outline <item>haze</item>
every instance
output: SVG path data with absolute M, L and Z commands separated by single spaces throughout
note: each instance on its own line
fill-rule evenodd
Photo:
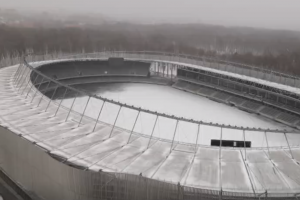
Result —
M 120 0 L 48 0 L 0 0 L 0 8 L 13 8 L 35 10 L 47 10 L 65 12 L 96 13 L 100 13 L 110 18 L 117 20 L 126 20 L 145 23 L 159 23 L 163 22 L 180 23 L 193 23 L 198 22 L 203 23 L 218 24 L 228 26 L 245 26 L 277 29 L 300 30 L 300 0 L 184 0 L 180 1 L 176 0 L 128 0 L 124 1 Z

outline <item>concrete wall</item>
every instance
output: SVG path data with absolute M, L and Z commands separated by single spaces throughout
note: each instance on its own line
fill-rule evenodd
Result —
M 69 61 L 59 62 L 43 65 L 37 68 L 39 71 L 48 76 L 56 79 L 60 79 L 76 77 L 80 76 L 84 77 L 85 76 L 108 75 L 127 75 L 136 76 L 134 75 L 143 76 L 147 76 L 149 72 L 150 67 L 150 63 L 134 61 L 126 61 L 119 65 L 110 64 L 107 60 L 102 61 L 98 60 L 90 61 L 81 61 Z
M 124 174 L 117 174 L 98 172 L 85 171 L 81 169 L 77 169 L 61 162 L 53 158 L 39 147 L 26 140 L 3 127 L 0 126 L 0 169 L 4 171 L 13 180 L 26 190 L 34 193 L 43 199 L 52 200 L 75 200 L 118 199 L 138 200 L 143 199 L 178 199 L 179 195 L 177 185 L 165 183 L 145 178 L 140 176 Z

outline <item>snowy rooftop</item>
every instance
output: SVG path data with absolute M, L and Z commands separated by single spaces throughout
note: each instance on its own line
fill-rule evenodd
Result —
M 264 85 L 278 89 L 286 91 L 300 95 L 300 88 L 282 84 L 266 80 L 248 76 L 235 73 L 226 71 L 220 70 L 198 65 L 180 62 L 168 61 L 165 62 L 169 63 L 194 68 L 210 72 L 240 79 L 249 81 L 255 83 L 261 84 Z M 98 59 L 92 58 L 88 59 L 84 58 L 85 59 L 80 59 L 76 58 L 78 59 L 69 59 L 53 60 L 47 61 L 35 62 L 33 66 L 37 67 L 43 64 L 45 64 L 53 62 L 72 61 L 77 60 L 100 60 Z M 146 61 L 163 62 L 160 60 L 153 60 L 137 58 L 137 59 L 130 58 L 125 60 L 137 60 Z M 107 58 L 103 58 L 102 60 L 106 59 Z
M 142 134 L 135 130 L 132 135 L 130 131 L 134 118 L 131 110 L 121 109 L 125 120 L 132 121 L 127 130 L 122 128 L 112 126 L 113 118 L 111 114 L 119 110 L 112 107 L 100 117 L 100 121 L 96 124 L 92 117 L 84 117 L 81 122 L 81 115 L 72 111 L 67 119 L 69 108 L 65 106 L 58 108 L 58 102 L 50 102 L 48 98 L 43 96 L 31 86 L 31 82 L 27 87 L 20 87 L 14 83 L 14 76 L 18 66 L 12 66 L 0 70 L 0 124 L 49 151 L 50 153 L 61 157 L 72 163 L 79 165 L 84 168 L 97 171 L 101 169 L 105 171 L 130 173 L 135 174 L 142 174 L 147 177 L 194 187 L 228 191 L 251 192 L 259 193 L 267 190 L 271 192 L 300 192 L 300 168 L 296 162 L 300 162 L 300 134 L 290 133 L 279 133 L 252 131 L 246 131 L 244 136 L 242 131 L 226 129 L 221 134 L 220 129 L 202 125 L 198 133 L 197 127 L 193 127 L 193 131 L 184 132 L 187 137 L 194 138 L 194 142 L 180 143 L 185 142 L 180 136 L 172 144 L 171 135 L 162 140 L 159 133 L 164 135 L 164 131 L 154 131 L 155 137 L 150 137 L 147 133 Z M 226 140 L 235 139 L 252 141 L 253 148 L 223 148 L 207 146 L 211 139 L 219 139 Z M 242 78 L 287 90 L 299 92 L 299 89 L 248 77 L 197 66 L 192 66 L 199 68 Z M 144 127 L 147 127 L 149 123 L 153 124 L 153 118 L 145 115 Z

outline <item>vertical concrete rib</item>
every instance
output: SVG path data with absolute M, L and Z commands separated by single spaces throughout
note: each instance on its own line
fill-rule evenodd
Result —
M 16 84 L 18 81 L 20 76 L 24 70 L 24 68 L 25 68 L 23 64 L 22 65 L 21 63 L 20 68 L 14 78 L 13 83 L 15 87 L 16 85 Z
M 21 87 L 18 89 L 22 88 L 23 84 L 26 83 L 26 79 L 28 79 L 28 81 L 21 94 L 22 96 L 24 92 L 28 85 L 29 85 L 30 81 L 30 76 L 31 72 L 30 74 L 31 70 L 28 69 L 28 73 L 25 77 Z
M 292 189 L 288 182 L 284 176 L 284 173 L 279 169 L 277 167 L 269 155 L 269 161 L 272 165 L 273 166 L 273 170 L 277 172 L 276 173 L 277 176 L 282 182 L 283 183 L 290 189 Z M 264 153 L 266 154 L 265 150 Z
M 156 115 L 156 117 L 154 125 L 151 133 L 147 147 L 148 150 L 153 134 L 154 133 L 157 122 L 158 118 L 158 115 Z
M 113 131 L 119 116 L 120 112 L 122 108 L 122 107 L 121 105 L 118 111 L 118 113 L 114 122 L 112 129 L 110 133 L 109 138 L 111 138 Z
M 16 87 L 19 87 L 18 90 L 19 91 L 24 81 L 26 76 L 27 76 L 27 72 L 31 70 L 28 70 L 28 69 L 25 65 L 24 69 L 20 75 L 18 81 L 17 79 L 17 83 Z M 21 84 L 20 86 L 18 85 Z
M 140 154 L 136 156 L 129 164 L 124 167 L 121 171 L 122 172 L 129 166 L 134 162 L 147 151 L 148 148 L 147 148 L 144 150 L 140 153 L 138 153 Z M 158 141 L 154 142 L 154 144 L 152 146 L 157 142 Z
M 195 150 L 194 154 L 198 153 L 197 152 L 197 151 L 198 147 L 197 149 L 198 143 L 198 139 L 200 132 L 201 124 L 198 124 L 198 128 L 196 140 Z
M 268 154 L 268 158 L 271 159 L 270 157 L 269 146 L 268 142 L 267 133 L 268 132 L 264 131 L 265 136 L 267 145 Z
M 189 168 L 188 168 L 186 177 L 184 181 L 184 184 L 186 184 L 187 179 L 189 175 L 191 169 L 193 165 L 195 157 L 196 157 L 197 151 L 198 137 L 198 136 L 200 132 L 200 126 L 202 125 L 198 124 L 198 128 L 197 133 L 196 142 L 195 151 L 193 156 L 192 161 L 189 166 Z M 180 181 L 181 183 L 181 180 Z
M 39 76 L 40 75 L 37 75 L 33 82 L 32 83 L 32 84 L 26 95 L 25 99 L 27 99 L 28 96 L 33 87 L 36 83 L 37 79 Z
M 223 129 L 221 126 L 220 144 L 219 149 L 219 177 L 220 189 L 222 189 L 222 167 L 221 163 L 222 157 L 222 135 Z
M 44 96 L 42 92 L 40 93 L 42 93 L 41 96 L 41 97 L 37 106 L 38 108 Z M 48 89 L 50 85 L 51 81 L 50 80 L 45 90 L 45 94 Z M 47 107 L 45 111 L 47 111 L 48 107 Z M 51 101 L 53 99 L 50 99 L 50 103 Z M 56 89 L 57 89 L 57 88 L 56 87 Z M 55 91 L 56 93 L 56 90 Z
M 161 162 L 157 168 L 151 176 L 150 178 L 153 178 L 154 176 L 157 172 L 167 159 L 171 153 L 171 152 L 164 158 L 163 162 L 162 160 Z
M 100 117 L 104 106 L 106 102 L 107 101 L 103 101 L 103 103 L 100 110 L 95 123 L 93 130 L 93 133 L 95 131 Z
M 78 95 L 78 94 L 77 92 L 75 97 L 76 98 L 74 98 L 68 113 L 66 118 L 65 123 L 67 121 L 72 110 Z
M 245 158 L 245 162 L 247 157 L 246 147 L 245 134 L 245 130 L 243 130 L 244 146 Z
M 63 101 L 68 90 L 68 89 L 67 87 L 62 98 L 58 106 L 54 116 L 56 116 Z
M 240 151 L 244 165 L 245 168 L 250 182 L 252 189 L 254 194 L 257 194 L 255 192 L 254 185 L 251 179 L 250 174 L 250 173 L 246 164 L 246 153 L 245 155 L 245 159 L 244 157 L 241 150 Z
M 292 159 L 294 159 L 293 153 L 292 153 L 289 142 L 287 138 L 286 133 L 285 132 L 284 135 L 288 145 L 289 151 L 291 155 Z
M 20 72 L 22 69 L 23 64 L 20 64 L 17 70 L 16 71 L 15 75 L 14 73 L 13 83 L 15 83 L 15 81 L 16 81 L 18 77 Z
M 48 109 L 52 100 L 53 99 L 56 92 L 59 86 L 57 86 L 54 91 L 50 99 L 49 100 L 48 104 L 45 110 L 46 113 Z M 51 82 L 50 80 L 47 87 L 48 88 Z M 42 93 L 41 98 L 42 100 L 43 95 Z
M 173 137 L 170 149 L 170 153 L 171 153 L 173 146 L 174 141 L 176 134 L 179 121 L 177 119 L 176 124 Z
M 82 154 L 82 153 L 87 151 L 94 147 L 95 146 L 100 144 L 103 143 L 103 142 L 108 140 L 112 138 L 106 137 L 108 138 L 103 138 L 103 139 L 90 145 L 88 148 L 76 153 L 76 154 L 73 155 L 67 158 L 64 162 L 72 158 L 78 156 L 76 155 Z M 119 134 L 121 133 L 117 133 L 115 136 Z
M 129 143 L 132 135 L 137 122 L 138 118 L 140 114 L 140 110 L 139 110 L 136 118 L 132 128 L 131 131 L 130 135 L 128 139 L 127 144 Z
M 78 128 L 79 127 L 81 123 L 87 108 L 91 97 L 89 96 L 86 104 L 83 112 L 81 116 L 80 120 L 78 124 Z
M 36 90 L 31 100 L 31 104 L 32 103 L 36 95 L 40 88 L 40 87 L 42 84 L 44 80 L 44 77 L 43 77 L 41 82 L 38 87 L 37 89 L 36 87 Z

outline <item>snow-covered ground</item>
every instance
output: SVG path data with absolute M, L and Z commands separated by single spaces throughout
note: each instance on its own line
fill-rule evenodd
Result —
M 93 130 L 95 122 L 90 120 L 84 120 L 82 125 L 78 124 L 79 117 L 73 114 L 66 120 L 67 113 L 65 109 L 59 109 L 53 104 L 48 104 L 49 100 L 45 98 L 38 107 L 40 99 L 36 98 L 31 102 L 19 93 L 17 88 L 11 83 L 11 76 L 16 72 L 17 66 L 0 70 L 0 106 L 1 126 L 7 127 L 0 135 L 0 147 L 6 152 L 1 163 L 4 169 L 21 184 L 30 188 L 32 184 L 39 185 L 40 181 L 35 176 L 31 177 L 32 171 L 39 171 L 40 177 L 53 177 L 47 185 L 51 186 L 57 184 L 56 177 L 66 181 L 69 176 L 63 177 L 64 173 L 54 173 L 65 171 L 67 166 L 57 165 L 53 160 L 43 156 L 37 147 L 31 146 L 30 141 L 35 145 L 43 147 L 53 155 L 62 156 L 70 162 L 98 172 L 99 170 L 135 174 L 141 174 L 145 177 L 161 180 L 187 186 L 227 191 L 234 191 L 261 194 L 267 190 L 269 194 L 273 192 L 280 193 L 299 193 L 299 156 L 300 134 L 246 131 L 244 136 L 243 131 L 224 128 L 221 135 L 220 128 L 203 125 L 197 138 L 197 125 L 180 122 L 174 135 L 175 121 L 159 117 L 152 136 L 181 141 L 210 146 L 210 139 L 230 139 L 251 141 L 254 148 L 239 148 L 190 146 L 150 139 L 145 137 L 135 136 L 130 138 L 130 132 L 121 131 L 99 123 L 97 130 Z M 228 123 L 236 123 L 255 116 L 215 102 L 170 88 L 152 85 L 125 84 L 120 86 L 113 85 L 103 88 L 89 88 L 95 92 L 104 96 L 118 99 L 138 104 L 149 109 L 153 107 L 165 112 L 183 114 L 190 117 L 197 116 L 201 119 L 214 120 L 225 118 Z M 135 119 L 139 120 L 133 131 L 147 134 L 151 133 L 155 118 L 153 115 L 142 113 L 137 117 L 138 112 L 128 109 L 106 103 L 99 120 L 132 130 Z M 103 101 L 91 98 L 84 114 L 97 119 Z M 74 179 L 76 186 L 83 188 L 92 176 L 88 174 L 80 173 L 80 177 Z M 83 112 L 88 98 L 82 97 L 76 100 L 74 108 L 79 112 Z M 281 126 L 274 123 L 259 119 L 253 125 Z M 72 103 L 73 99 L 65 99 L 62 104 L 69 107 Z M 30 86 L 23 93 L 29 92 L 30 96 L 34 95 L 35 91 L 30 91 Z M 48 170 L 45 163 L 49 166 L 55 166 L 54 170 Z M 119 110 L 118 121 L 114 121 Z M 62 182 L 61 186 L 69 186 Z M 129 95 L 133 90 L 135 95 Z M 22 167 L 17 167 L 22 162 Z M 215 118 L 205 118 L 211 116 Z M 96 185 L 100 184 L 94 181 Z
M 118 101 L 139 107 L 168 114 L 201 121 L 240 126 L 262 128 L 268 128 L 273 129 L 282 128 L 283 126 L 259 116 L 242 111 L 234 107 L 212 101 L 204 97 L 181 91 L 168 86 L 144 84 L 124 83 L 126 84 L 109 84 L 99 85 L 96 91 L 93 91 L 101 96 Z M 88 90 L 88 87 L 84 88 Z
M 233 107 L 220 103 L 215 102 L 203 97 L 178 90 L 168 86 L 144 84 L 133 84 L 128 83 L 124 84 L 109 84 L 89 85 L 81 86 L 81 88 L 102 96 L 111 99 L 146 109 L 166 113 L 171 115 L 210 122 L 235 126 L 253 127 L 267 129 L 289 129 L 285 126 L 257 115 L 245 112 Z M 116 126 L 130 130 L 134 127 L 134 132 L 141 133 L 147 135 L 151 135 L 153 131 L 153 137 L 157 137 L 165 139 L 172 140 L 174 136 L 174 132 L 176 125 L 176 120 L 159 117 L 154 132 L 153 129 L 156 117 L 153 115 L 145 113 L 140 113 L 139 117 L 137 118 L 138 112 L 127 108 L 122 108 L 117 121 L 115 122 L 116 117 L 120 107 L 109 103 L 106 103 L 98 120 L 111 124 L 116 123 Z M 190 143 L 196 143 L 198 125 L 186 122 L 179 122 L 175 136 L 175 141 Z M 220 139 L 221 135 L 221 131 L 219 127 L 215 127 L 202 125 L 197 144 L 210 145 L 211 139 Z M 91 98 L 85 112 L 86 115 L 96 119 L 103 103 L 103 101 Z M 223 134 L 221 138 L 231 140 L 244 140 L 242 130 L 223 129 Z M 81 97 L 76 99 L 73 108 L 78 112 L 83 113 L 88 97 Z M 255 140 L 260 143 L 265 141 L 263 132 L 257 132 L 258 136 Z M 62 105 L 70 107 L 74 99 L 71 98 L 63 100 Z M 246 131 L 246 138 L 248 134 L 253 143 L 255 141 L 252 137 L 255 133 L 247 133 Z M 138 123 L 134 126 L 136 118 Z

